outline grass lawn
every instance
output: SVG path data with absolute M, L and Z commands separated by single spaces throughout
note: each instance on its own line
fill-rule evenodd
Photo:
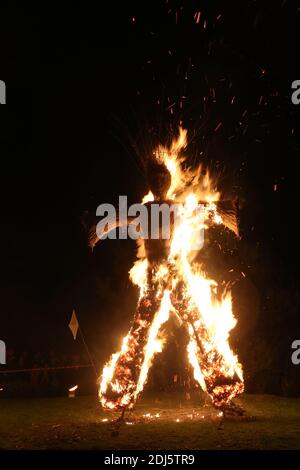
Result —
M 269 396 L 245 395 L 238 400 L 250 415 L 255 416 L 256 420 L 235 421 L 229 420 L 220 428 L 220 420 L 212 415 L 212 409 L 190 402 L 185 402 L 177 395 L 163 395 L 159 400 L 152 397 L 144 397 L 139 401 L 133 417 L 128 416 L 127 422 L 134 424 L 123 424 L 116 435 L 112 435 L 113 426 L 110 422 L 112 415 L 102 410 L 95 397 L 20 399 L 0 399 L 0 449 L 6 449 L 156 449 L 278 449 L 300 449 L 300 399 L 291 399 Z M 158 419 L 142 418 L 146 413 L 159 414 Z M 191 417 L 194 409 L 198 416 Z M 108 418 L 109 421 L 101 421 Z

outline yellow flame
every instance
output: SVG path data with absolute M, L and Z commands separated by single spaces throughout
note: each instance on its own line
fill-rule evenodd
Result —
M 148 202 L 154 201 L 154 197 L 151 191 L 149 191 L 142 199 L 142 204 L 146 204 Z
M 218 214 L 216 203 L 221 195 L 215 188 L 215 183 L 207 172 L 203 172 L 201 165 L 195 170 L 183 168 L 184 160 L 182 153 L 187 144 L 187 132 L 181 128 L 178 136 L 169 148 L 160 145 L 155 153 L 157 159 L 165 164 L 171 175 L 171 184 L 166 198 L 180 204 L 179 218 L 173 232 L 168 263 L 162 263 L 155 272 L 155 280 L 160 286 L 164 286 L 164 280 L 170 276 L 168 265 L 175 267 L 170 287 L 162 287 L 161 305 L 148 329 L 148 335 L 138 378 L 135 382 L 128 376 L 126 382 L 113 378 L 120 359 L 129 354 L 130 344 L 135 344 L 130 332 L 123 340 L 120 351 L 114 354 L 103 370 L 100 384 L 99 395 L 102 405 L 109 410 L 128 406 L 130 409 L 144 387 L 155 353 L 162 351 L 163 343 L 160 332 L 162 324 L 166 322 L 172 309 L 170 289 L 176 288 L 178 281 L 184 281 L 186 306 L 179 316 L 187 324 L 190 339 L 187 347 L 188 359 L 194 370 L 194 377 L 203 390 L 207 392 L 215 405 L 220 408 L 244 390 L 242 368 L 229 345 L 229 333 L 237 325 L 232 309 L 232 301 L 230 292 L 225 292 L 221 298 L 216 297 L 217 282 L 208 278 L 202 266 L 195 264 L 193 250 L 194 237 L 199 225 L 199 219 L 195 215 L 195 210 L 200 201 L 206 201 L 204 217 L 216 224 L 222 223 L 222 217 Z M 145 295 L 147 288 L 147 272 L 149 265 L 142 242 L 139 242 L 138 260 L 134 264 L 129 273 L 131 281 L 140 288 L 140 299 Z M 150 191 L 143 199 L 144 204 L 155 199 Z M 108 385 L 117 398 L 106 397 Z M 124 377 L 128 373 L 124 370 Z M 144 326 L 143 320 L 139 321 Z
M 162 351 L 163 340 L 158 339 L 158 335 L 161 325 L 167 321 L 169 317 L 169 313 L 171 308 L 170 293 L 169 291 L 165 290 L 160 309 L 155 316 L 149 332 L 148 341 L 145 350 L 145 358 L 141 370 L 135 394 L 137 396 L 142 391 L 147 378 L 148 371 L 155 353 L 160 352 Z

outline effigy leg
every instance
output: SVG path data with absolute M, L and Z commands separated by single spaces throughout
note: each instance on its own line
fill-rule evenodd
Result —
M 201 313 L 193 301 L 183 280 L 180 279 L 171 295 L 171 301 L 178 314 L 187 325 L 190 337 L 190 341 L 188 347 L 189 358 L 194 368 L 194 377 L 199 383 L 203 390 L 207 392 L 211 399 L 214 407 L 223 413 L 232 410 L 233 413 L 243 413 L 242 409 L 236 405 L 232 403 L 232 399 L 243 391 L 244 387 L 242 379 L 233 365 L 228 363 L 212 339 L 202 318 Z
M 99 395 L 103 407 L 110 410 L 123 412 L 120 419 L 124 418 L 125 409 L 131 410 L 139 394 L 140 377 L 145 359 L 146 349 L 149 338 L 149 334 L 154 318 L 160 307 L 163 295 L 163 290 L 159 284 L 155 280 L 153 274 L 153 269 L 149 269 L 147 283 L 143 296 L 139 300 L 136 312 L 129 332 L 123 341 L 122 347 L 120 352 L 113 355 L 109 364 L 104 367 Z

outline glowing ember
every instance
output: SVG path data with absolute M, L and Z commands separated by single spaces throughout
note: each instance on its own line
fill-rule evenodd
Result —
M 233 202 L 220 200 L 220 193 L 215 190 L 215 185 L 208 173 L 203 174 L 201 166 L 195 171 L 188 169 L 182 170 L 184 159 L 181 152 L 186 146 L 186 131 L 181 130 L 178 139 L 174 140 L 170 148 L 160 146 L 155 153 L 156 161 L 169 171 L 170 183 L 163 199 L 150 191 L 143 199 L 143 204 L 149 207 L 155 201 L 180 204 L 179 223 L 174 225 L 168 247 L 157 257 L 154 253 L 153 246 L 161 248 L 161 240 L 139 240 L 138 259 L 130 272 L 130 278 L 140 289 L 139 301 L 131 329 L 123 339 L 120 351 L 114 354 L 104 368 L 100 382 L 99 396 L 103 407 L 109 410 L 122 410 L 132 408 L 147 381 L 147 375 L 155 354 L 163 350 L 162 326 L 173 312 L 186 324 L 190 339 L 187 348 L 188 359 L 194 370 L 194 377 L 204 391 L 208 393 L 216 409 L 224 409 L 229 406 L 232 399 L 244 390 L 242 369 L 237 357 L 229 346 L 229 332 L 237 325 L 232 310 L 231 292 L 225 291 L 221 297 L 217 295 L 217 283 L 206 275 L 204 266 L 195 261 L 195 238 L 199 231 L 199 218 L 194 214 L 198 203 L 203 203 L 204 213 L 204 229 L 215 224 L 223 224 L 238 235 Z

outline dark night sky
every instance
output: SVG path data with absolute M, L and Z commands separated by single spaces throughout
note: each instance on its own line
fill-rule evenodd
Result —
M 2 20 L 0 78 L 7 83 L 7 105 L 1 108 L 0 146 L 2 203 L 1 220 L 1 251 L 0 338 L 14 345 L 71 345 L 72 339 L 66 327 L 74 305 L 89 340 L 96 350 L 107 331 L 110 311 L 116 312 L 110 328 L 116 328 L 118 314 L 122 327 L 127 325 L 134 302 L 126 274 L 136 251 L 131 241 L 108 242 L 90 254 L 79 220 L 84 210 L 94 211 L 101 202 L 116 202 L 119 194 L 127 194 L 132 202 L 137 202 L 146 189 L 132 141 L 142 155 L 159 141 L 165 142 L 177 130 L 180 120 L 189 131 L 190 143 L 188 152 L 191 162 L 203 162 L 219 173 L 221 189 L 227 193 L 237 193 L 242 201 L 241 230 L 246 242 L 259 247 L 260 263 L 269 265 L 270 279 L 275 269 L 283 284 L 299 279 L 297 263 L 298 233 L 291 216 L 298 213 L 298 186 L 297 164 L 299 156 L 298 109 L 290 101 L 290 82 L 299 79 L 296 44 L 296 32 L 300 16 L 299 8 L 289 1 L 247 1 L 241 2 L 202 2 L 201 6 L 182 7 L 186 2 L 140 2 L 141 6 L 126 2 L 94 10 L 85 6 L 68 9 L 30 10 L 26 7 L 0 7 L 0 15 Z M 198 25 L 193 17 L 199 10 L 202 14 Z M 259 284 L 250 272 L 254 283 Z

